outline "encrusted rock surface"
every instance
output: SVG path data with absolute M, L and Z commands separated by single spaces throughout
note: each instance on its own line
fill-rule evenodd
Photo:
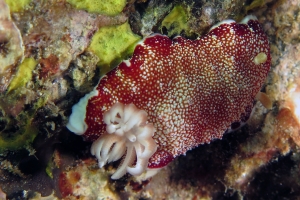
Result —
M 33 0 L 22 10 L 11 13 L 11 18 L 21 34 L 25 50 L 25 58 L 32 58 L 37 63 L 33 70 L 22 71 L 12 70 L 9 75 L 5 75 L 5 86 L 1 81 L 0 109 L 0 198 L 5 196 L 9 199 L 38 199 L 42 197 L 73 199 L 95 199 L 101 197 L 108 199 L 233 199 L 295 199 L 300 196 L 300 154 L 299 150 L 300 140 L 300 96 L 300 62 L 299 58 L 300 50 L 299 26 L 300 20 L 300 0 L 270 1 L 249 1 L 247 5 L 236 1 L 217 1 L 213 2 L 186 0 L 171 1 L 145 0 L 128 1 L 122 12 L 115 16 L 107 16 L 76 9 L 63 0 L 39 1 Z M 186 13 L 188 27 L 179 33 L 183 36 L 193 39 L 206 32 L 214 24 L 226 18 L 232 18 L 237 21 L 247 14 L 253 14 L 257 16 L 270 41 L 272 60 L 271 70 L 262 91 L 266 93 L 272 103 L 272 109 L 267 109 L 258 101 L 247 125 L 236 131 L 225 134 L 222 140 L 215 140 L 209 144 L 201 145 L 176 159 L 151 179 L 143 181 L 128 175 L 118 180 L 113 180 L 109 178 L 119 164 L 114 162 L 103 169 L 98 169 L 96 160 L 90 153 L 90 143 L 68 131 L 65 127 L 73 105 L 96 85 L 104 66 L 97 65 L 100 58 L 91 51 L 87 50 L 93 36 L 100 27 L 120 25 L 128 21 L 133 32 L 142 37 L 154 33 L 173 34 L 176 23 L 163 27 L 162 22 L 175 6 L 180 6 Z M 9 90 L 9 83 L 15 74 L 24 73 L 25 81 L 17 84 Z M 15 70 L 22 60 L 16 60 Z M 4 47 L 0 39 L 0 48 Z

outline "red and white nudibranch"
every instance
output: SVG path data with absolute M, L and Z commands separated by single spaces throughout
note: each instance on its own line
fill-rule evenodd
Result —
M 233 128 L 237 123 L 246 121 L 250 115 L 255 97 L 260 90 L 265 80 L 270 67 L 271 58 L 268 40 L 255 16 L 248 16 L 238 23 L 232 20 L 225 20 L 212 27 L 208 33 L 194 40 L 190 40 L 179 36 L 172 40 L 164 35 L 156 34 L 147 37 L 136 46 L 131 59 L 124 61 L 116 68 L 103 77 L 93 91 L 85 96 L 74 106 L 67 126 L 69 130 L 79 135 L 83 135 L 86 139 L 94 142 L 90 151 L 98 158 L 100 168 L 107 163 L 125 157 L 119 168 L 111 178 L 117 179 L 121 177 L 127 172 L 134 175 L 139 175 L 146 171 L 151 173 L 151 169 L 159 169 L 165 166 L 177 156 L 203 143 L 210 143 L 213 139 L 221 138 L 226 131 Z

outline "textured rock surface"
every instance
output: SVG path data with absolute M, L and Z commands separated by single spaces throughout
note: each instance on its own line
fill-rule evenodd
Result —
M 300 0 L 270 1 L 253 6 L 244 5 L 237 1 L 165 1 L 145 0 L 129 1 L 121 13 L 114 17 L 110 17 L 77 10 L 63 0 L 39 1 L 32 0 L 25 9 L 11 14 L 12 19 L 20 31 L 25 45 L 25 58 L 34 58 L 39 63 L 32 72 L 31 79 L 24 86 L 9 93 L 1 92 L 0 97 L 0 143 L 6 150 L 1 149 L 0 162 L 0 195 L 17 199 L 50 196 L 49 198 L 68 196 L 68 198 L 87 198 L 94 199 L 101 194 L 107 194 L 106 198 L 117 199 L 193 199 L 201 198 L 216 199 L 230 198 L 235 199 L 275 199 L 295 199 L 300 196 L 300 178 L 299 125 L 298 103 L 300 64 L 299 58 L 300 48 L 299 29 L 300 17 Z M 271 45 L 272 64 L 271 71 L 263 89 L 272 101 L 274 107 L 270 110 L 265 109 L 260 103 L 256 104 L 254 114 L 247 125 L 235 132 L 225 134 L 223 138 L 201 146 L 179 157 L 171 164 L 150 180 L 140 181 L 128 176 L 116 181 L 108 179 L 114 172 L 118 163 L 112 163 L 99 171 L 96 160 L 88 153 L 91 143 L 82 141 L 82 139 L 69 132 L 65 127 L 72 105 L 97 84 L 99 74 L 102 68 L 97 66 L 99 58 L 86 50 L 94 33 L 101 26 L 121 24 L 128 19 L 134 33 L 144 36 L 153 33 L 169 33 L 171 29 L 161 27 L 161 23 L 176 4 L 180 4 L 188 14 L 189 34 L 182 32 L 182 36 L 188 36 L 192 39 L 205 32 L 215 23 L 229 17 L 238 21 L 246 11 L 257 16 L 269 38 Z M 67 187 L 61 187 L 63 182 L 72 184 Z

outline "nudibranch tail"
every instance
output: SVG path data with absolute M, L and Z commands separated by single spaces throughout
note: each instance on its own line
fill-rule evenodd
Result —
M 96 90 L 94 90 L 82 97 L 79 102 L 72 107 L 72 113 L 69 119 L 69 121 L 67 125 L 66 126 L 69 130 L 78 135 L 81 135 L 85 133 L 88 127 L 85 121 L 86 115 L 86 109 L 89 99 L 93 97 L 98 95 L 98 91 Z
M 147 177 L 153 174 L 173 160 L 176 156 L 184 154 L 189 150 L 201 144 L 210 142 L 214 139 L 221 138 L 227 130 L 235 129 L 238 125 L 246 122 L 250 115 L 255 97 L 262 87 L 269 71 L 271 60 L 269 42 L 261 26 L 255 16 L 247 16 L 239 24 L 232 20 L 225 20 L 212 27 L 208 33 L 194 40 L 190 40 L 179 36 L 172 40 L 165 36 L 158 34 L 151 35 L 137 44 L 131 59 L 123 62 L 116 68 L 103 77 L 93 91 L 82 99 L 73 108 L 67 128 L 77 134 L 83 134 L 86 139 L 94 142 L 90 152 L 97 157 L 100 167 L 123 157 L 123 160 L 112 178 L 116 179 L 128 172 L 133 175 L 139 175 L 145 172 Z

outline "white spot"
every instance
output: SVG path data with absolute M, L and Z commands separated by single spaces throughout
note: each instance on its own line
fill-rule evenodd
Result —
M 125 66 L 130 67 L 131 65 L 130 61 L 128 60 L 123 60 L 123 62 L 127 65 Z
M 267 61 L 267 55 L 263 52 L 259 52 L 261 53 L 257 54 L 253 60 L 253 62 L 257 65 L 264 63 Z
M 241 24 L 246 24 L 251 20 L 257 21 L 258 20 L 256 16 L 252 15 L 249 15 L 245 17 L 240 23 Z
M 210 28 L 209 32 L 223 24 L 228 24 L 235 23 L 235 21 L 231 19 L 228 19 L 224 20 L 216 24 Z

